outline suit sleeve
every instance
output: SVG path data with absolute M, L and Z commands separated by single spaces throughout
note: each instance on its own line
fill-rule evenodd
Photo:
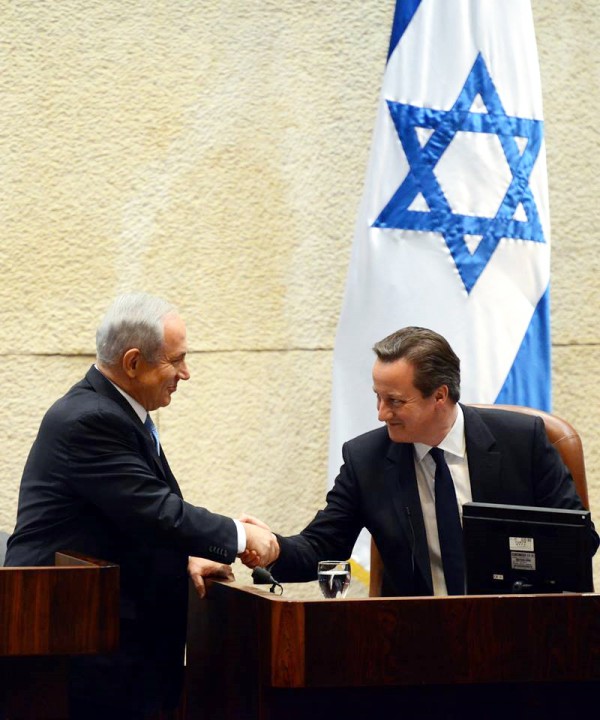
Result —
M 344 462 L 332 488 L 327 495 L 325 508 L 319 511 L 309 525 L 297 535 L 286 537 L 278 536 L 281 552 L 279 558 L 272 568 L 272 574 L 277 580 L 285 582 L 301 582 L 317 579 L 317 562 L 324 559 L 345 560 L 349 558 L 358 535 L 364 524 L 362 520 L 360 493 L 348 447 L 346 443 L 342 449 Z
M 225 562 L 234 562 L 237 552 L 237 531 L 232 519 L 186 503 L 158 474 L 142 434 L 136 431 L 131 422 L 117 413 L 104 410 L 81 415 L 73 420 L 66 433 L 56 439 L 66 462 L 65 482 L 75 497 L 83 498 L 94 505 L 124 531 L 149 543 L 167 543 L 188 554 Z

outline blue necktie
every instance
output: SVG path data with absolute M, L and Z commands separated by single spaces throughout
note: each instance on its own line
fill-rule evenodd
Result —
M 435 503 L 438 531 L 444 574 L 448 595 L 463 595 L 465 591 L 465 576 L 463 538 L 456 494 L 453 481 L 447 464 L 444 457 L 444 451 L 437 447 L 431 449 L 430 453 L 436 465 L 435 478 Z
M 156 449 L 158 455 L 160 455 L 160 444 L 158 432 L 156 427 L 150 415 L 148 413 L 144 424 L 146 428 L 151 435 L 153 439 Z

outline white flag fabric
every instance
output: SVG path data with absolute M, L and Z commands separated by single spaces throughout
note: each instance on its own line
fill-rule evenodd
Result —
M 462 401 L 521 404 L 550 410 L 549 255 L 550 231 L 540 78 L 531 7 L 527 0 L 398 0 L 362 203 L 356 227 L 344 301 L 335 342 L 330 443 L 330 485 L 339 471 L 342 443 L 379 425 L 372 388 L 373 344 L 397 329 L 411 325 L 431 328 L 446 337 L 461 360 Z M 366 569 L 369 565 L 368 536 L 361 535 L 353 557 Z

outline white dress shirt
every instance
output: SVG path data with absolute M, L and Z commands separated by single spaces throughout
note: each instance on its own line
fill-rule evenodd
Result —
M 415 470 L 428 544 L 433 584 L 434 595 L 447 595 L 442 563 L 435 508 L 435 463 L 429 452 L 432 447 L 416 442 L 414 446 L 415 458 Z M 462 505 L 472 500 L 464 427 L 464 417 L 461 407 L 457 404 L 457 415 L 454 425 L 438 447 L 442 449 L 453 480 L 458 503 L 459 513 L 462 523 Z

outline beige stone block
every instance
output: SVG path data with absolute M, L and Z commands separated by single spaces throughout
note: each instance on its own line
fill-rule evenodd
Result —
M 300 531 L 324 504 L 327 482 L 328 414 L 330 388 L 329 380 L 330 352 L 235 352 L 192 354 L 189 361 L 192 377 L 189 382 L 181 382 L 170 406 L 154 413 L 163 447 L 187 501 L 233 517 L 248 511 L 269 523 L 274 531 L 290 534 Z M 7 460 L 0 492 L 0 528 L 12 530 L 16 514 L 19 480 L 28 453 L 46 409 L 86 373 L 92 358 L 29 358 L 16 369 L 14 360 L 0 362 L 0 380 L 5 388 L 12 382 L 13 391 L 0 421 L 0 435 L 4 436 Z M 315 584 L 295 587 L 294 596 L 308 598 L 319 592 Z M 251 573 L 238 562 L 235 568 L 237 578 L 252 584 Z M 350 596 L 358 596 L 366 590 L 357 580 Z
M 233 353 L 218 355 L 209 353 L 190 357 L 193 379 L 180 385 L 170 406 L 154 413 L 166 455 L 188 501 L 234 517 L 245 511 L 258 515 L 280 531 L 288 533 L 300 530 L 322 504 L 326 487 L 327 424 L 330 386 L 320 378 L 328 376 L 330 353 Z M 12 387 L 2 415 L 0 433 L 4 439 L 7 460 L 4 471 L 0 526 L 13 525 L 19 480 L 29 450 L 47 408 L 84 375 L 92 358 L 49 357 L 20 360 L 17 373 L 14 360 L 0 362 L 0 376 L 4 387 Z
M 36 436 L 43 416 L 52 403 L 61 396 L 84 375 L 93 359 L 88 357 L 77 357 L 51 356 L 45 357 L 8 355 L 0 357 L 0 387 L 4 389 L 3 411 L 0 415 L 0 436 L 3 446 L 3 458 L 2 479 L 0 483 L 0 529 L 12 531 L 15 522 L 20 479 L 31 446 Z
M 327 483 L 328 416 L 330 390 L 329 371 L 331 356 L 329 352 L 234 352 L 221 354 L 205 353 L 190 357 L 191 381 L 180 384 L 170 406 L 155 413 L 162 443 L 185 496 L 192 503 L 205 505 L 212 510 L 237 517 L 241 512 L 248 512 L 262 519 L 279 532 L 286 534 L 299 531 L 323 504 Z
M 393 8 L 375 4 L 369 11 L 369 28 L 384 26 L 386 31 L 366 34 L 361 8 L 349 13 L 347 3 L 186 3 L 150 8 L 110 0 L 94 5 L 75 0 L 59 4 L 18 4 L 0 12 L 11 61 L 0 78 L 3 125 L 2 209 L 6 211 L 3 254 L 5 326 L 23 352 L 92 352 L 87 315 L 96 318 L 116 291 L 144 288 L 168 296 L 192 311 L 192 326 L 198 349 L 329 347 L 335 329 L 356 211 L 359 202 Z M 21 310 L 12 310 L 9 300 L 20 298 L 32 320 L 22 328 Z M 59 340 L 55 328 L 61 322 L 65 335 Z
M 600 21 L 596 5 L 592 2 L 565 3 L 556 14 L 556 5 L 550 0 L 536 0 L 533 4 L 543 90 L 552 231 L 552 308 L 554 341 L 560 344 L 598 344 L 600 339 L 597 315 L 600 304 L 600 253 L 600 224 L 597 198 L 600 192 L 600 183 L 594 158 L 597 153 L 598 141 L 597 118 L 600 111 L 600 94 L 597 89 L 600 66 L 597 49 Z

